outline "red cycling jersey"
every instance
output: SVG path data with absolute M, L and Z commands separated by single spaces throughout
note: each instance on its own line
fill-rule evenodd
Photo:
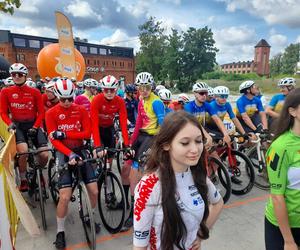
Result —
M 24 122 L 35 121 L 33 127 L 38 128 L 41 124 L 44 117 L 44 108 L 42 100 L 42 96 L 40 92 L 36 89 L 30 87 L 26 85 L 18 86 L 15 85 L 8 88 L 3 89 L 1 92 L 1 105 L 0 110 L 1 116 L 4 122 L 9 126 L 12 122 Z
M 113 126 L 113 121 L 116 113 L 119 113 L 120 124 L 125 146 L 128 146 L 129 144 L 127 125 L 127 114 L 125 102 L 120 96 L 116 96 L 111 100 L 107 100 L 102 92 L 93 98 L 91 105 L 91 109 L 92 131 L 95 148 L 96 147 L 102 146 L 100 136 L 99 127 L 108 127 Z
M 43 96 L 42 97 L 45 110 L 46 111 L 58 104 L 58 100 L 57 102 L 53 102 L 49 100 L 47 94 L 45 93 L 41 95 Z M 55 99 L 57 100 L 56 97 Z
M 69 108 L 65 108 L 60 105 L 57 105 L 46 112 L 46 125 L 48 133 L 49 134 L 54 131 L 61 131 L 66 133 L 66 139 L 62 140 L 58 140 L 49 138 L 53 146 L 60 152 L 68 156 L 72 153 L 72 149 L 77 148 L 83 145 L 83 139 L 90 139 L 91 135 L 91 125 L 89 116 L 87 112 L 84 107 L 76 104 L 72 104 Z

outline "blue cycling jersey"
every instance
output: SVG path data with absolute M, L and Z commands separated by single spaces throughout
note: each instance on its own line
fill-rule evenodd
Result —
M 125 101 L 127 113 L 127 118 L 130 122 L 131 124 L 135 125 L 136 121 L 137 114 L 138 110 L 138 100 L 136 99 L 128 100 L 130 99 L 126 98 Z
M 282 109 L 286 96 L 280 93 L 281 94 L 277 94 L 273 96 L 269 104 L 269 108 L 270 106 L 276 113 L 280 113 L 280 112 Z
M 218 104 L 215 99 L 214 101 L 211 102 L 210 105 L 215 112 L 216 110 L 216 115 L 223 121 L 226 114 L 228 113 L 230 118 L 231 119 L 235 118 L 235 114 L 234 114 L 230 103 L 229 102 L 225 102 L 227 103 L 223 105 Z M 209 118 L 207 121 L 208 124 L 214 124 L 214 122 L 213 120 Z
M 257 111 L 260 112 L 264 111 L 261 100 L 259 98 L 255 97 L 252 99 L 248 99 L 246 95 L 242 95 L 237 101 L 236 103 L 237 107 L 237 116 L 239 117 L 244 113 L 248 113 L 246 114 L 250 117 L 254 116 Z
M 174 111 L 174 110 L 169 107 L 165 106 L 165 114 L 167 114 Z
M 206 120 L 210 114 L 210 116 L 216 115 L 216 111 L 212 109 L 212 108 L 209 103 L 205 102 L 204 102 L 202 106 L 199 106 L 197 105 L 195 100 L 184 105 L 184 110 L 194 115 L 203 126 L 206 124 Z

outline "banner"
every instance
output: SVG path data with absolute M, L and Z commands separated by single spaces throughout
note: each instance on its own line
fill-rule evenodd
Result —
M 76 80 L 76 68 L 75 55 L 74 42 L 73 37 L 72 26 L 70 22 L 66 16 L 62 13 L 57 11 L 55 12 L 56 18 L 56 22 L 58 34 L 60 53 L 60 60 L 62 67 L 62 76 L 70 78 L 74 77 Z

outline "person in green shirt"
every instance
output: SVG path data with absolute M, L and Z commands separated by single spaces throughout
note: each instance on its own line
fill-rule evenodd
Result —
M 286 99 L 278 120 L 274 139 L 266 154 L 267 168 L 271 189 L 271 195 L 266 207 L 265 218 L 265 240 L 266 250 L 300 250 L 300 87 L 290 92 Z

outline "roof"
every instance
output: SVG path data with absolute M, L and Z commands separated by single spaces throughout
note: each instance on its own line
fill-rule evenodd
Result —
M 269 47 L 270 48 L 271 47 L 265 39 L 261 39 L 257 44 L 255 47 L 255 48 L 258 47 Z

